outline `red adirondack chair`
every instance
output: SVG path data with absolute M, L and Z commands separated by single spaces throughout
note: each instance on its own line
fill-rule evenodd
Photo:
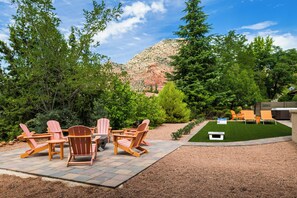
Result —
M 96 138 L 92 140 L 92 136 L 91 129 L 87 127 L 83 126 L 73 126 L 68 129 L 69 134 L 68 138 L 69 144 L 69 150 L 70 152 L 67 163 L 67 166 L 72 165 L 76 165 L 87 164 L 92 165 L 97 156 L 97 150 L 99 141 L 99 137 L 96 137 Z M 79 160 L 82 157 L 88 157 L 91 159 L 86 161 L 82 161 L 83 158 Z

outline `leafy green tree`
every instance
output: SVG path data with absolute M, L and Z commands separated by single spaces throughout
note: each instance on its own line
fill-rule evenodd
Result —
M 135 106 L 136 104 L 135 113 L 135 118 L 133 119 L 141 121 L 145 119 L 149 119 L 150 121 L 150 126 L 157 126 L 163 123 L 164 123 L 166 115 L 164 110 L 159 103 L 158 98 L 154 96 L 150 97 L 148 97 L 143 94 L 139 94 L 135 95 Z
M 202 7 L 198 5 L 202 2 L 199 0 L 191 0 L 186 2 L 186 7 L 184 11 L 187 14 L 181 19 L 186 23 L 178 28 L 180 29 L 175 34 L 181 38 L 181 47 L 177 55 L 172 57 L 173 59 L 172 65 L 174 66 L 175 72 L 171 78 L 176 84 L 178 88 L 184 92 L 186 96 L 186 100 L 190 107 L 194 115 L 204 111 L 210 103 L 211 98 L 208 89 L 213 85 L 208 84 L 208 80 L 214 77 L 215 57 L 214 59 L 212 48 L 210 44 L 211 38 L 206 34 L 209 32 L 210 26 L 205 22 L 207 18 L 206 14 L 202 11 Z
M 176 88 L 174 83 L 172 82 L 168 82 L 159 94 L 158 99 L 159 97 L 159 103 L 166 113 L 166 122 L 174 122 L 172 123 L 179 122 L 185 122 L 189 121 L 190 115 L 190 111 L 187 107 L 187 104 L 182 101 L 186 98 L 183 92 L 177 89 Z
M 283 90 L 291 84 L 295 82 L 294 73 L 296 73 L 297 57 L 296 49 L 284 51 L 279 47 L 274 46 L 272 38 L 268 37 L 264 38 L 260 37 L 256 37 L 250 45 L 252 51 L 255 58 L 255 67 L 254 65 L 255 80 L 260 88 L 261 92 L 263 98 L 274 99 L 283 92 Z
M 94 111 L 92 115 L 95 120 L 101 117 L 106 117 L 110 119 L 111 123 L 110 123 L 113 129 L 120 129 L 131 125 L 135 120 L 135 111 L 136 106 L 135 99 L 135 93 L 131 89 L 129 84 L 121 82 L 118 78 L 113 78 L 111 82 L 110 88 L 105 90 L 104 91 L 101 97 L 94 101 Z
M 232 66 L 237 63 L 240 67 L 240 68 L 249 70 L 253 71 L 254 62 L 255 62 L 253 54 L 249 47 L 247 43 L 247 39 L 244 35 L 240 34 L 236 34 L 236 32 L 234 31 L 229 31 L 227 35 L 219 35 L 213 38 L 214 52 L 216 56 L 216 66 L 217 64 L 216 70 L 219 69 L 224 73 Z
M 225 98 L 228 98 L 230 103 L 230 108 L 233 108 L 237 106 L 249 106 L 255 104 L 255 102 L 259 102 L 261 99 L 260 91 L 258 86 L 256 84 L 253 77 L 247 70 L 243 70 L 239 67 L 240 66 L 236 64 L 232 66 L 231 66 L 224 77 L 224 79 L 222 82 L 223 87 L 227 90 L 230 90 L 230 95 Z
M 66 112 L 77 115 L 80 120 L 80 124 L 86 124 L 90 123 L 90 113 L 92 109 L 93 100 L 101 94 L 103 88 L 108 83 L 107 76 L 113 76 L 110 64 L 102 64 L 101 62 L 105 57 L 99 54 L 92 52 L 90 48 L 99 46 L 99 43 L 93 45 L 93 37 L 96 33 L 105 29 L 108 22 L 117 19 L 121 12 L 120 6 L 112 9 L 107 9 L 103 0 L 100 5 L 93 0 L 93 9 L 89 11 L 84 10 L 84 15 L 86 20 L 82 28 L 72 27 L 70 36 L 67 41 L 58 29 L 60 22 L 54 12 L 54 8 L 51 0 L 14 0 L 12 1 L 17 8 L 16 13 L 13 17 L 15 22 L 9 27 L 10 31 L 10 43 L 0 42 L 0 59 L 4 60 L 8 66 L 4 76 L 3 87 L 0 104 L 0 106 L 5 107 L 1 112 L 0 125 L 0 129 L 5 130 L 14 130 L 18 129 L 18 124 L 33 119 L 38 123 L 38 116 L 42 120 L 41 114 L 48 115 L 53 115 L 53 111 L 60 112 L 62 116 Z

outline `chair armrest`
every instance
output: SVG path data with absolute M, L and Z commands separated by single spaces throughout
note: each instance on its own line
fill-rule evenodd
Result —
M 34 139 L 49 138 L 53 136 L 50 134 L 43 134 L 45 135 L 39 134 L 41 135 L 34 134 L 33 136 L 29 137 L 25 137 L 23 136 L 24 139 Z
M 131 132 L 133 131 L 128 131 L 123 133 L 126 135 L 134 135 L 136 131 L 134 132 L 135 131 Z
M 116 134 L 120 134 L 125 132 L 125 130 L 112 130 L 111 133 L 112 135 Z
M 99 139 L 100 141 L 100 136 L 97 136 L 91 140 L 94 142 L 98 142 Z
M 133 138 L 137 136 L 133 135 L 121 135 L 117 134 L 112 136 L 116 137 L 127 138 Z
M 125 131 L 132 132 L 136 132 L 137 129 L 135 128 L 124 128 Z

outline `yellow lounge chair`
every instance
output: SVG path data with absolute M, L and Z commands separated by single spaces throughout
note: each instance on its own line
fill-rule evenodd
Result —
M 261 119 L 264 125 L 265 120 L 266 121 L 271 122 L 275 122 L 276 125 L 276 121 L 273 117 L 272 119 L 272 115 L 271 110 L 262 110 L 260 111 L 261 117 Z
M 244 116 L 243 114 L 245 123 L 245 125 L 247 121 L 251 121 L 256 123 L 256 118 L 254 112 L 251 110 L 244 110 Z

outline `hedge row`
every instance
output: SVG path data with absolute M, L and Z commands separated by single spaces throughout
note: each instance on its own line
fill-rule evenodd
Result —
M 189 134 L 194 127 L 199 124 L 205 120 L 205 118 L 199 118 L 197 119 L 193 121 L 192 121 L 184 127 L 180 129 L 179 129 L 175 132 L 172 133 L 171 136 L 173 140 L 177 140 L 183 136 L 181 135 L 185 135 Z

